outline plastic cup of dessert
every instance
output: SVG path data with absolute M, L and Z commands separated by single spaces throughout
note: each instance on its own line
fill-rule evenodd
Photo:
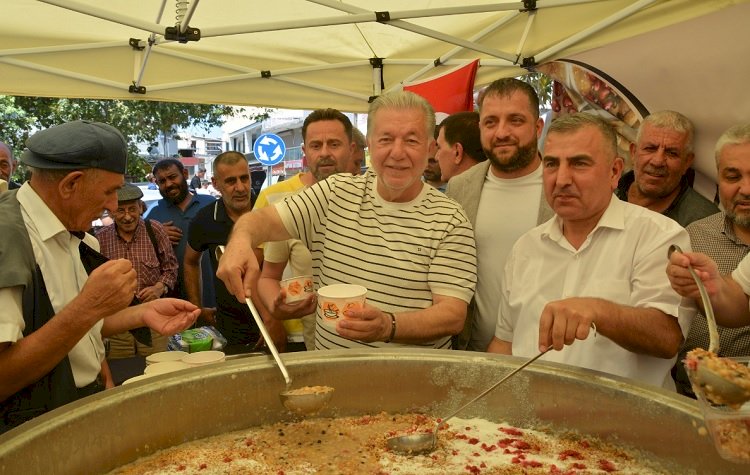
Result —
M 208 350 L 185 355 L 182 359 L 182 363 L 186 364 L 192 367 L 222 362 L 226 359 L 225 353 L 214 350 Z
M 750 401 L 738 408 L 712 404 L 703 397 L 698 397 L 698 402 L 704 417 L 704 421 L 718 454 L 723 458 L 735 463 L 750 464 Z M 734 357 L 733 360 L 745 365 L 750 364 L 750 357 Z
M 294 303 L 303 300 L 313 293 L 313 277 L 310 275 L 305 275 L 303 276 L 293 277 L 280 281 L 280 287 L 286 291 L 285 303 Z
M 334 284 L 322 287 L 318 290 L 317 309 L 318 319 L 325 325 L 329 327 L 335 327 L 337 321 L 342 318 L 345 318 L 344 312 L 353 309 L 360 309 L 365 305 L 367 290 L 364 286 L 352 284 Z
M 185 369 L 193 367 L 181 361 L 168 361 L 166 362 L 160 362 L 151 364 L 147 366 L 144 370 L 144 374 L 149 375 L 165 374 L 168 373 Z
M 159 352 L 146 356 L 146 364 L 148 365 L 156 363 L 176 361 L 181 361 L 183 357 L 189 353 L 182 351 L 162 351 L 164 352 Z

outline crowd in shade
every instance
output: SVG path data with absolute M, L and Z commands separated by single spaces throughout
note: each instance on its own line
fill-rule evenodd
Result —
M 107 124 L 79 120 L 60 124 L 31 134 L 18 158 L 31 175 L 22 185 L 13 179 L 17 162 L 12 149 L 0 141 L 0 309 L 0 433 L 50 410 L 121 383 L 120 364 L 170 349 L 169 340 L 190 327 L 209 327 L 221 337 L 226 354 L 267 351 L 269 345 L 287 352 L 398 348 L 475 351 L 529 357 L 544 353 L 543 360 L 606 373 L 695 398 L 682 362 L 694 348 L 706 348 L 710 336 L 703 303 L 690 271 L 691 266 L 706 285 L 720 325 L 720 356 L 750 356 L 750 124 L 736 124 L 717 138 L 715 152 L 718 182 L 717 202 L 692 188 L 695 128 L 687 116 L 672 110 L 657 111 L 643 118 L 627 158 L 620 154 L 613 125 L 597 114 L 575 113 L 560 116 L 545 127 L 536 91 L 518 79 L 499 79 L 480 91 L 477 111 L 452 113 L 437 124 L 434 110 L 424 97 L 408 91 L 389 92 L 371 101 L 365 135 L 342 112 L 327 107 L 311 111 L 301 129 L 306 169 L 257 193 L 245 154 L 226 150 L 210 163 L 210 181 L 202 167 L 192 176 L 179 158 L 156 161 L 145 188 L 126 182 L 127 144 L 120 131 Z M 367 289 L 365 304 L 345 307 L 334 321 L 324 314 L 314 291 L 292 303 L 285 280 L 309 276 L 314 290 L 337 284 L 355 284 Z M 146 210 L 143 189 L 158 190 L 162 198 Z M 257 309 L 263 328 L 254 319 L 247 302 Z M 681 248 L 667 257 L 671 244 Z

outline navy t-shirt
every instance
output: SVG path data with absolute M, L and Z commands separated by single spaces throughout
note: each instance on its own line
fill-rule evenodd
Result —
M 213 204 L 205 207 L 199 211 L 190 224 L 188 235 L 188 245 L 197 252 L 207 252 L 210 259 L 216 295 L 217 309 L 217 328 L 227 339 L 229 345 L 238 344 L 251 344 L 257 342 L 260 335 L 259 330 L 246 304 L 237 300 L 228 290 L 222 281 L 214 276 L 219 264 L 216 257 L 216 250 L 217 246 L 226 244 L 234 223 L 227 214 L 223 201 L 219 199 Z

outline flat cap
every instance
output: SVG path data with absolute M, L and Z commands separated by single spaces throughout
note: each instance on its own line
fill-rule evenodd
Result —
M 125 202 L 137 200 L 141 199 L 143 197 L 143 193 L 141 189 L 137 186 L 130 183 L 125 183 L 117 192 L 118 198 L 118 202 Z
M 125 174 L 127 162 L 127 143 L 124 137 L 116 128 L 103 123 L 78 120 L 65 123 L 37 132 L 26 141 L 26 148 L 21 156 L 21 161 L 27 165 L 42 169 L 54 169 L 67 170 L 96 168 L 118 173 Z

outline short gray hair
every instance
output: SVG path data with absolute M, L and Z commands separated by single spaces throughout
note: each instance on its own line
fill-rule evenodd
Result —
M 608 159 L 613 160 L 617 155 L 617 135 L 614 128 L 604 119 L 596 115 L 578 112 L 580 113 L 576 113 L 562 116 L 552 121 L 547 132 L 547 136 L 552 133 L 574 133 L 588 126 L 594 127 L 602 134 L 606 146 L 611 155 Z
M 638 130 L 636 138 L 636 143 L 640 143 L 642 132 L 647 123 L 654 127 L 670 129 L 682 134 L 686 134 L 685 150 L 688 154 L 692 154 L 694 150 L 694 139 L 695 131 L 693 123 L 685 116 L 678 112 L 669 110 L 665 110 L 652 113 L 645 118 Z
M 368 113 L 367 135 L 371 136 L 375 114 L 381 109 L 398 109 L 402 110 L 415 109 L 422 111 L 425 117 L 425 126 L 428 139 L 432 139 L 434 135 L 434 131 L 436 123 L 435 114 L 434 110 L 428 101 L 418 94 L 408 91 L 395 91 L 377 97 L 370 105 Z
M 715 147 L 715 159 L 718 168 L 718 166 L 720 155 L 724 147 L 731 145 L 738 145 L 750 143 L 750 123 L 744 123 L 735 125 L 726 130 L 719 138 Z

